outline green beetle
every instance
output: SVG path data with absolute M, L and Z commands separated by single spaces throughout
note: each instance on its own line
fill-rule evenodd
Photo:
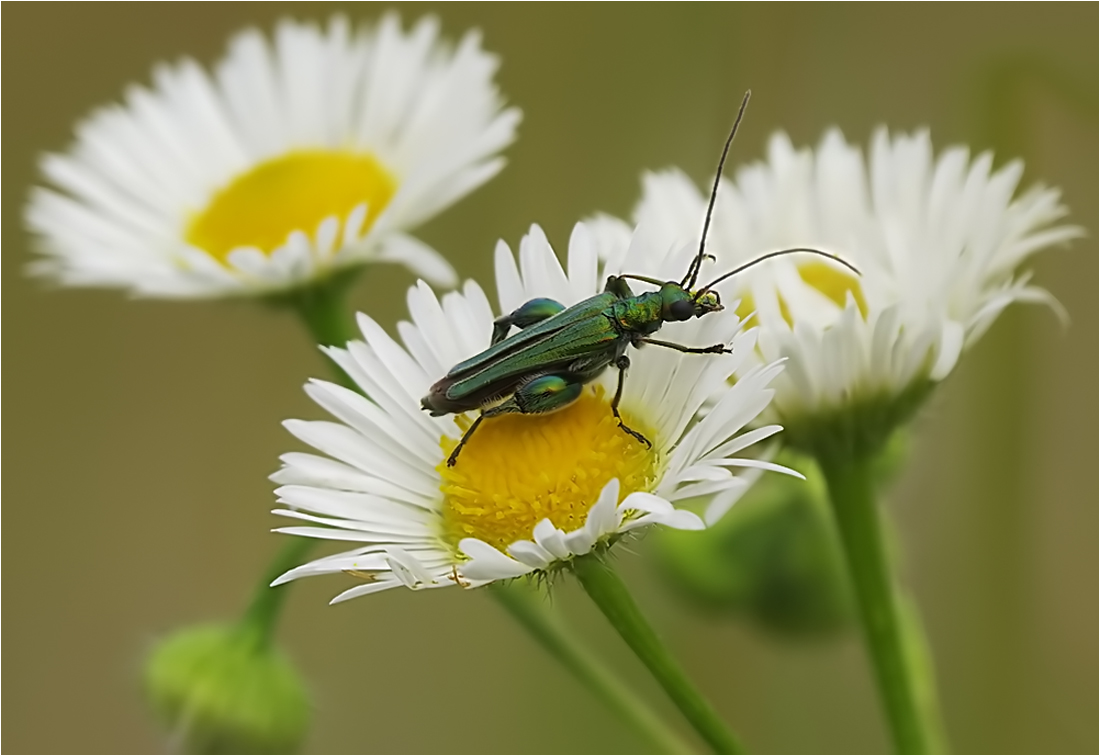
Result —
M 801 251 L 827 256 L 855 270 L 852 266 L 827 253 L 811 248 L 793 248 L 768 253 L 723 275 L 698 289 L 694 289 L 705 254 L 705 245 L 723 165 L 750 97 L 747 91 L 723 150 L 706 213 L 699 250 L 681 281 L 664 281 L 632 273 L 608 277 L 603 291 L 568 308 L 553 299 L 538 298 L 495 320 L 489 348 L 453 367 L 421 401 L 422 408 L 434 416 L 482 410 L 447 459 L 448 466 L 455 465 L 460 452 L 484 419 L 507 414 L 543 414 L 564 408 L 580 397 L 583 387 L 611 367 L 618 369 L 618 384 L 610 408 L 621 429 L 648 447 L 652 442 L 624 423 L 618 409 L 630 360 L 625 351 L 630 346 L 654 345 L 692 354 L 719 354 L 731 351 L 723 344 L 695 348 L 651 337 L 667 322 L 681 322 L 724 309 L 714 286 L 749 267 L 774 257 Z M 656 291 L 634 294 L 627 280 L 636 280 L 659 287 Z M 509 336 L 513 327 L 521 330 Z

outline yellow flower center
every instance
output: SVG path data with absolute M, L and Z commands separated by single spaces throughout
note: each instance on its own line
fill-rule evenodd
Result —
M 396 189 L 396 181 L 372 155 L 315 149 L 293 151 L 260 163 L 234 179 L 214 194 L 208 205 L 191 219 L 186 232 L 186 240 L 223 262 L 234 248 L 251 245 L 269 253 L 284 243 L 291 232 L 299 229 L 312 237 L 321 221 L 332 215 L 343 220 L 358 204 L 367 203 L 368 211 L 363 227 L 367 229 L 389 202 Z
M 804 282 L 818 291 L 840 307 L 844 307 L 848 292 L 851 292 L 860 312 L 864 318 L 867 314 L 867 305 L 858 280 L 855 276 L 834 266 L 818 261 L 812 261 L 797 266 L 797 272 Z M 743 319 L 755 312 L 756 306 L 752 294 L 747 291 L 742 294 L 742 299 L 736 310 L 739 317 Z M 780 295 L 779 307 L 782 317 L 788 324 L 793 326 L 793 319 L 786 301 Z M 755 315 L 746 322 L 749 327 L 758 324 Z
M 604 486 L 614 477 L 620 480 L 620 501 L 632 492 L 651 490 L 657 481 L 657 454 L 620 429 L 600 388 L 593 391 L 585 391 L 575 403 L 560 411 L 545 415 L 509 415 L 484 420 L 462 450 L 453 468 L 440 464 L 443 498 L 443 537 L 453 548 L 466 537 L 478 538 L 504 552 L 517 540 L 531 540 L 535 524 L 546 518 L 567 533 L 583 526 L 588 513 Z M 626 424 L 654 441 L 651 429 L 623 412 Z M 444 436 L 440 441 L 445 458 L 455 448 L 456 440 Z M 459 422 L 464 431 L 470 421 L 460 417 Z

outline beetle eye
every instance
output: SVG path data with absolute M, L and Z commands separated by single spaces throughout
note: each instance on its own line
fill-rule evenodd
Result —
M 682 321 L 690 319 L 695 313 L 695 306 L 693 302 L 689 300 L 678 300 L 670 304 L 669 311 L 670 320 L 677 321 Z

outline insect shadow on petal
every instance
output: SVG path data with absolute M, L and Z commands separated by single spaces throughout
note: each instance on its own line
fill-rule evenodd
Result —
M 535 298 L 495 320 L 489 348 L 457 364 L 430 388 L 420 405 L 433 416 L 481 410 L 448 457 L 447 466 L 454 466 L 463 448 L 485 419 L 511 414 L 532 415 L 549 413 L 565 408 L 578 399 L 584 386 L 612 367 L 618 370 L 618 383 L 610 408 L 622 431 L 651 448 L 650 440 L 625 424 L 619 412 L 626 372 L 630 365 L 627 348 L 652 345 L 692 354 L 719 354 L 731 352 L 725 343 L 696 348 L 652 337 L 665 323 L 685 321 L 724 309 L 713 286 L 763 261 L 793 253 L 811 253 L 827 257 L 860 274 L 852 265 L 825 251 L 801 247 L 771 251 L 722 275 L 696 290 L 701 265 L 706 257 L 706 242 L 724 164 L 752 93 L 746 92 L 722 152 L 705 216 L 699 248 L 681 281 L 664 281 L 635 273 L 609 276 L 602 292 L 569 307 L 549 298 Z M 632 280 L 655 286 L 657 290 L 635 294 L 628 283 Z

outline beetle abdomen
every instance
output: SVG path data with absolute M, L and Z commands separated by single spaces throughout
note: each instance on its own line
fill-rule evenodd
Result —
M 512 395 L 525 376 L 509 376 L 482 385 L 475 391 L 463 392 L 460 398 L 454 398 L 450 390 L 457 381 L 453 378 L 445 377 L 432 385 L 427 395 L 421 399 L 421 408 L 434 417 L 465 412 L 482 408 L 501 398 Z

